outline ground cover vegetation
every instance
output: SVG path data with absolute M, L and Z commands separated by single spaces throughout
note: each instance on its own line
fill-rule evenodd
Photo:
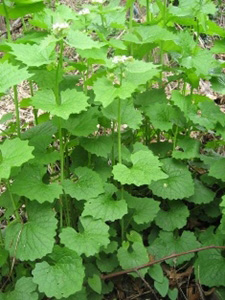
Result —
M 214 91 L 222 94 L 225 90 L 224 62 L 217 57 L 225 51 L 225 32 L 213 19 L 220 14 L 219 3 L 208 0 L 182 0 L 178 2 L 141 0 L 137 4 L 130 0 L 121 6 L 118 0 L 106 1 L 92 1 L 76 11 L 58 2 L 31 0 L 3 0 L 0 6 L 0 15 L 4 16 L 7 27 L 7 37 L 1 40 L 0 50 L 3 54 L 0 60 L 0 92 L 2 97 L 9 92 L 13 93 L 15 113 L 2 116 L 1 124 L 6 123 L 6 128 L 1 132 L 0 157 L 0 169 L 1 189 L 0 204 L 2 208 L 0 238 L 1 299 L 8 300 L 66 299 L 70 300 L 97 299 L 145 299 L 144 295 L 156 299 L 204 299 L 215 296 L 219 299 L 225 299 L 225 159 L 224 155 L 225 115 L 214 101 L 198 91 L 200 81 L 208 82 Z M 10 19 L 22 18 L 23 32 L 15 39 L 11 38 Z M 19 108 L 33 107 L 33 124 L 21 124 Z M 24 81 L 30 82 L 30 98 L 18 100 L 18 85 Z M 142 20 L 132 8 L 135 3 L 145 11 L 146 17 Z M 124 275 L 115 273 L 125 269 Z M 124 281 L 134 288 L 127 287 Z M 10 121 L 15 114 L 15 121 Z

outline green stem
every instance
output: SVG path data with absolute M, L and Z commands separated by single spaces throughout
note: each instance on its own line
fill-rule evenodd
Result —
M 118 125 L 118 160 L 121 165 L 122 161 L 122 157 L 121 144 L 121 100 L 119 97 L 118 102 L 118 117 L 117 121 Z
M 176 126 L 176 127 L 173 140 L 173 152 L 175 150 L 177 142 L 178 128 L 178 126 Z
M 59 106 L 61 103 L 59 87 L 59 83 L 60 73 L 62 71 L 63 61 L 63 52 L 64 48 L 63 39 L 61 39 L 59 43 L 60 47 L 59 58 L 58 64 L 56 72 L 56 81 L 55 94 L 56 102 Z
M 15 107 L 16 115 L 16 120 L 17 134 L 19 138 L 21 137 L 20 126 L 20 119 L 19 110 L 18 95 L 17 86 L 15 86 L 17 85 L 13 86 L 14 94 L 14 99 L 13 97 Z
M 163 49 L 164 45 L 164 41 L 161 41 L 160 44 L 160 59 L 161 69 L 162 67 L 160 74 L 160 86 L 162 89 L 163 85 L 163 74 L 164 58 L 164 51 Z M 166 12 L 167 4 L 167 0 L 164 0 L 163 10 L 162 14 L 163 22 L 163 28 L 165 28 L 166 24 Z
M 199 24 L 199 20 L 197 19 L 196 18 L 197 32 L 197 37 L 196 38 L 198 44 L 200 33 Z
M 118 135 L 118 161 L 121 165 L 122 163 L 122 152 L 121 145 L 122 147 L 121 134 L 121 100 L 119 97 L 118 102 L 118 114 L 117 119 L 118 129 L 117 127 Z M 121 228 L 121 242 L 123 242 L 124 238 L 124 219 L 122 218 L 120 222 Z M 120 85 L 122 85 L 123 73 L 122 67 L 121 66 L 120 79 Z M 121 199 L 123 199 L 124 189 L 122 185 L 121 188 Z
M 147 23 L 150 23 L 150 0 L 146 0 L 146 4 L 147 16 Z
M 157 141 L 159 144 L 160 140 L 160 135 L 161 131 L 159 130 L 157 130 Z
M 33 111 L 34 118 L 35 124 L 36 125 L 38 125 L 38 110 L 34 108 Z M 29 84 L 31 97 L 35 96 L 34 95 L 34 92 L 32 82 L 33 81 L 29 80 Z
M 9 195 L 9 199 L 10 198 L 13 209 L 17 220 L 20 221 L 21 221 L 20 218 L 19 214 L 17 210 L 15 202 L 11 191 L 9 179 L 8 181 L 7 179 L 6 184 Z
M 4 241 L 1 228 L 0 229 L 0 246 L 4 247 Z
M 129 33 L 132 33 L 133 25 L 133 6 L 132 4 L 130 8 L 129 23 Z M 133 55 L 133 44 L 134 43 L 130 42 L 129 53 L 132 57 Z
M 184 81 L 182 93 L 185 97 L 186 94 L 186 89 L 187 83 Z
M 105 22 L 103 12 L 103 8 L 101 4 L 99 4 L 98 7 L 99 12 L 102 24 L 102 27 L 105 27 Z
M 61 168 L 60 179 L 61 183 L 63 183 L 64 177 L 64 146 L 62 134 L 61 119 L 59 119 L 59 134 L 60 150 L 60 164 Z
M 163 49 L 164 43 L 162 40 L 160 43 L 160 62 L 161 66 L 160 77 L 160 88 L 164 87 L 163 86 L 163 74 L 164 58 L 164 51 Z
M 112 126 L 112 138 L 113 142 L 112 153 L 112 166 L 116 165 L 115 164 L 115 121 L 113 121 Z
M 64 47 L 63 40 L 62 38 L 59 43 L 60 47 L 59 57 L 58 64 L 56 72 L 55 92 L 55 96 L 56 104 L 59 105 L 61 104 L 60 90 L 59 87 L 59 77 L 62 70 L 63 64 L 63 51 Z M 60 178 L 61 184 L 63 184 L 64 178 L 64 145 L 63 141 L 62 132 L 61 120 L 59 117 L 59 123 L 58 130 L 59 134 L 60 152 L 60 169 L 61 167 L 60 174 Z M 61 195 L 59 200 L 60 214 L 60 227 L 62 230 L 63 224 L 63 195 Z
M 3 7 L 5 14 L 6 27 L 7 31 L 7 38 L 10 43 L 12 40 L 12 38 L 10 28 L 10 24 L 8 12 L 7 7 L 5 3 L 5 0 L 3 0 Z
M 62 135 L 61 119 L 59 119 L 59 133 L 60 151 L 60 180 L 61 184 L 63 184 L 64 178 L 64 147 Z M 61 195 L 60 198 L 60 228 L 64 227 L 63 226 L 63 195 Z
M 148 130 L 149 132 L 148 128 L 149 130 L 149 125 L 147 117 L 145 117 L 145 144 L 148 145 L 149 141 L 149 137 Z
M 26 22 L 25 21 L 23 17 L 21 18 L 24 32 L 28 31 L 27 30 Z
M 133 5 L 130 6 L 130 10 L 129 25 L 129 32 L 132 32 L 133 24 Z
M 91 168 L 91 158 L 92 156 L 90 152 L 88 152 L 88 168 Z

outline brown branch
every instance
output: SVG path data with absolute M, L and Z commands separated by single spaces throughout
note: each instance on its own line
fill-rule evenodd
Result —
M 184 252 L 179 253 L 175 253 L 157 260 L 155 260 L 139 266 L 125 270 L 104 275 L 102 273 L 101 278 L 102 280 L 111 279 L 111 278 L 138 271 L 138 270 L 146 268 L 159 263 L 166 261 L 166 260 L 174 258 L 185 255 L 202 251 L 212 249 L 221 249 L 225 250 L 225 246 L 220 246 L 210 245 L 212 246 L 207 246 L 200 248 L 195 249 Z

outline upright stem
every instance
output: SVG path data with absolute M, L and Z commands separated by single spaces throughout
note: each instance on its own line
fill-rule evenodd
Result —
M 176 127 L 173 140 L 173 151 L 175 151 L 177 142 L 178 128 L 177 124 Z
M 4 246 L 4 241 L 1 228 L 0 229 L 0 246 L 4 247 L 2 246 Z
M 133 5 L 130 6 L 130 11 L 129 26 L 129 30 L 131 33 L 133 26 L 133 13 L 134 15 L 133 10 Z
M 151 22 L 150 21 L 150 0 L 146 0 L 146 4 L 147 16 L 147 23 Z
M 64 48 L 63 39 L 61 39 L 59 43 L 60 47 L 59 59 L 57 68 L 56 73 L 56 79 L 55 94 L 56 102 L 59 106 L 61 102 L 60 96 L 59 85 L 60 72 L 62 71 L 63 61 L 63 52 Z
M 132 33 L 133 25 L 133 5 L 131 5 L 130 9 L 129 24 L 129 33 Z M 130 43 L 129 51 L 131 56 L 133 56 L 133 45 L 134 44 Z
M 118 102 L 118 114 L 117 119 L 118 129 L 117 127 L 118 135 L 118 161 L 121 165 L 122 163 L 122 150 L 121 131 L 121 100 L 119 97 Z M 124 239 L 124 219 L 122 218 L 120 222 L 121 228 L 121 243 Z M 123 77 L 123 68 L 121 65 L 120 72 L 120 85 L 122 85 Z M 122 185 L 121 187 L 121 199 L 123 199 L 124 193 L 124 189 Z
M 35 122 L 35 125 L 38 125 L 38 110 L 34 108 L 33 111 L 34 118 Z M 32 82 L 33 81 L 29 80 L 29 84 L 31 97 L 35 96 L 34 95 L 33 87 Z
M 24 32 L 28 31 L 27 30 L 26 22 L 25 21 L 23 17 L 21 18 Z
M 15 86 L 17 85 L 13 86 L 14 93 L 14 97 L 13 97 L 16 113 L 16 120 L 17 134 L 19 138 L 21 137 L 20 126 L 20 119 L 19 110 L 18 95 L 17 86 Z
M 113 121 L 112 126 L 112 138 L 113 142 L 112 153 L 112 166 L 116 165 L 115 164 L 115 121 Z
M 7 38 L 10 43 L 12 40 L 10 29 L 10 24 L 8 12 L 7 7 L 5 3 L 5 0 L 3 0 L 3 8 L 5 13 L 5 17 L 7 32 Z
M 16 205 L 11 191 L 9 179 L 8 181 L 7 179 L 6 184 L 9 195 L 9 197 L 11 201 L 14 212 L 17 220 L 20 221 L 20 217 L 16 207 Z
M 121 100 L 119 97 L 118 102 L 118 120 L 117 118 L 118 126 L 118 160 L 121 165 L 122 161 L 122 157 L 121 144 Z
M 165 42 L 161 41 L 160 46 L 160 62 L 162 70 L 161 69 L 160 76 L 160 86 L 162 89 L 163 85 L 163 74 L 164 58 L 164 53 L 163 46 L 164 48 L 164 43 Z M 167 0 L 164 0 L 163 10 L 162 14 L 163 22 L 163 29 L 166 25 L 166 14 Z
M 118 161 L 121 165 L 122 164 L 122 160 L 121 141 L 121 100 L 119 97 L 118 102 L 118 120 L 117 118 L 118 126 L 118 130 L 117 128 L 118 134 Z M 121 228 L 121 243 L 124 239 L 124 219 L 122 218 L 120 222 Z M 121 188 L 121 199 L 123 199 L 124 189 L 122 185 Z
M 59 80 L 60 72 L 62 71 L 63 63 L 63 51 L 64 47 L 63 43 L 63 39 L 59 41 L 60 48 L 58 64 L 56 72 L 55 92 L 55 96 L 56 104 L 59 105 L 61 104 L 60 92 L 59 85 Z M 64 145 L 63 141 L 62 132 L 61 119 L 59 119 L 59 123 L 58 130 L 59 134 L 60 152 L 60 165 L 61 169 L 60 174 L 60 178 L 61 184 L 63 184 L 64 178 Z M 60 214 L 60 228 L 64 227 L 63 226 L 63 195 L 61 195 L 59 200 Z
M 60 164 L 61 168 L 60 179 L 61 183 L 63 183 L 64 177 L 64 146 L 62 134 L 61 119 L 59 119 L 59 134 L 60 150 Z

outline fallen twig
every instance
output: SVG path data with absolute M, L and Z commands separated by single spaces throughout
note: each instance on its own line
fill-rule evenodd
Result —
M 166 260 L 174 258 L 192 253 L 194 253 L 206 250 L 213 249 L 221 249 L 225 250 L 225 246 L 220 246 L 210 245 L 212 246 L 207 246 L 200 248 L 195 249 L 184 252 L 172 254 L 170 255 L 157 260 L 155 260 L 139 266 L 125 270 L 104 275 L 104 274 L 101 275 L 101 279 L 103 280 L 110 279 L 114 277 L 117 277 L 126 274 L 134 272 L 138 273 L 137 272 L 138 270 L 146 268 L 159 263 L 166 261 Z

